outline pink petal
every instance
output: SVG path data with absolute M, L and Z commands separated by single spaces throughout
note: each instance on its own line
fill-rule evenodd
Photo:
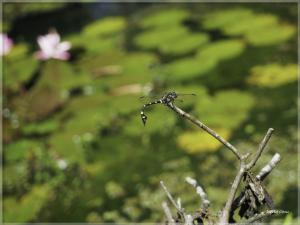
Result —
M 68 60 L 70 57 L 70 53 L 66 52 L 62 52 L 58 53 L 54 55 L 53 54 L 53 58 L 63 60 Z
M 49 59 L 49 56 L 47 55 L 42 51 L 38 51 L 36 52 L 35 52 L 34 56 L 39 59 L 44 60 Z
M 7 36 L 7 34 L 4 34 L 0 33 L 0 56 L 5 55 L 7 55 L 11 50 L 13 46 L 13 42 L 12 39 Z
M 50 33 L 45 36 L 48 42 L 52 44 L 52 45 L 56 45 L 59 44 L 60 40 L 60 37 L 58 33 L 56 32 L 52 32 Z
M 62 51 L 62 52 L 65 51 L 69 50 L 71 47 L 71 46 L 70 42 L 65 41 L 60 43 L 59 43 L 57 47 L 57 50 Z

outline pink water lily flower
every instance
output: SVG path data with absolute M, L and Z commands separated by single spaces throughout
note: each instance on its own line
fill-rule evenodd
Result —
M 0 44 L 1 42 L 0 49 L 0 56 L 7 55 L 11 50 L 13 46 L 13 42 L 12 39 L 7 36 L 8 35 L 4 33 L 0 33 Z
M 52 31 L 47 34 L 42 36 L 39 36 L 37 39 L 38 44 L 40 48 L 40 51 L 36 52 L 36 56 L 38 59 L 45 60 L 52 58 L 62 60 L 67 60 L 70 58 L 70 54 L 71 53 L 67 52 L 71 47 L 71 46 L 70 42 L 64 41 L 65 42 L 60 42 L 60 36 L 56 31 Z

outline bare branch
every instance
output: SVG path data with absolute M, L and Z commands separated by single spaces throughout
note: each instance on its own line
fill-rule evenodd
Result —
M 254 167 L 257 161 L 260 157 L 268 142 L 269 141 L 274 130 L 273 128 L 269 128 L 267 132 L 267 133 L 264 138 L 260 144 L 257 152 L 256 153 L 256 154 L 250 163 L 246 166 L 247 170 L 249 170 Z
M 185 221 L 184 225 L 193 225 L 193 219 L 192 215 L 186 215 Z
M 281 157 L 279 153 L 276 153 L 269 162 L 266 166 L 264 166 L 256 177 L 259 180 L 264 180 L 264 179 L 276 166 L 280 161 L 281 159 Z
M 164 202 L 163 201 L 162 206 L 164 210 L 164 212 L 166 216 L 168 223 L 169 224 L 173 225 L 174 223 L 175 225 L 175 220 L 173 219 L 171 211 L 167 203 L 168 202 Z
M 163 181 L 160 181 L 160 183 L 170 201 L 177 210 L 179 213 L 184 214 L 184 211 L 182 207 L 181 209 L 181 206 L 177 204 L 172 196 L 164 184 Z
M 217 133 L 211 129 L 201 122 L 191 115 L 187 113 L 173 104 L 169 104 L 168 106 L 174 111 L 181 116 L 184 117 L 202 129 L 208 133 L 216 139 L 233 152 L 236 157 L 241 161 L 242 158 L 240 154 L 237 149 L 223 138 Z
M 207 195 L 203 189 L 200 185 L 197 185 L 197 181 L 194 179 L 190 177 L 186 177 L 185 179 L 187 183 L 188 183 L 193 186 L 196 190 L 196 192 L 200 197 L 202 201 L 202 203 L 201 208 L 205 211 L 206 211 L 210 204 L 210 202 L 207 197 Z
M 218 224 L 227 224 L 229 219 L 229 216 L 232 204 L 234 200 L 236 192 L 237 192 L 238 187 L 245 172 L 245 167 L 243 163 L 242 163 L 239 171 L 235 178 L 230 191 L 227 201 L 220 217 L 220 223 Z
M 243 223 L 244 224 L 248 224 L 253 223 L 258 220 L 271 216 L 275 214 L 278 215 L 283 214 L 287 214 L 288 212 L 289 211 L 277 210 L 267 210 L 267 211 L 257 214 Z

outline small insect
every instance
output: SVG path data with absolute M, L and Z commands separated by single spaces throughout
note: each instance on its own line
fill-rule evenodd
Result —
M 173 108 L 173 104 L 175 100 L 178 96 L 187 95 L 191 95 L 195 96 L 195 94 L 179 94 L 173 91 L 165 93 L 162 97 L 155 101 L 150 102 L 144 105 L 143 106 L 141 110 L 141 118 L 144 125 L 145 126 L 147 120 L 147 116 L 144 113 L 145 108 L 146 108 L 152 105 L 157 104 L 162 104 L 168 107 Z M 141 98 L 143 98 L 142 96 Z

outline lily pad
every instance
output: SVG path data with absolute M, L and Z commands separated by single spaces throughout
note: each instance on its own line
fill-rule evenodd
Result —
M 41 151 L 42 147 L 41 143 L 40 142 L 28 140 L 24 139 L 25 140 L 20 140 L 18 141 L 5 146 L 4 151 L 4 157 L 5 161 L 9 163 L 24 160 L 30 151 Z
M 48 134 L 56 130 L 59 126 L 59 122 L 55 120 L 51 119 L 36 123 L 31 123 L 24 125 L 21 127 L 23 134 L 28 135 L 38 134 L 41 135 Z
M 190 57 L 188 58 L 184 58 L 177 60 L 173 61 L 170 63 L 165 65 L 163 69 L 166 74 L 168 79 L 173 81 L 177 81 L 190 80 L 194 78 L 199 77 L 204 75 L 214 68 L 216 66 L 216 62 L 214 59 L 210 58 L 201 58 L 201 60 L 199 60 L 199 58 Z
M 239 40 L 226 40 L 222 41 L 219 41 L 211 43 L 207 45 L 202 48 L 200 48 L 197 54 L 197 57 L 204 60 L 209 58 L 217 61 L 230 59 L 236 57 L 242 53 L 244 51 L 245 47 L 245 43 Z
M 223 30 L 225 34 L 230 35 L 242 35 L 251 32 L 255 32 L 255 30 L 260 29 L 264 29 L 268 30 L 271 27 L 278 24 L 278 19 L 276 16 L 269 14 L 265 14 L 259 15 L 253 15 L 253 17 L 247 17 L 241 20 L 240 19 L 235 22 L 237 23 L 234 23 L 229 26 L 224 27 Z
M 213 137 L 207 133 L 203 131 L 190 131 L 182 134 L 177 137 L 177 144 L 188 153 L 193 154 L 208 152 L 215 151 L 219 149 L 222 145 L 222 143 L 221 143 Z M 229 139 L 231 135 L 231 134 L 230 130 L 222 129 L 218 128 L 220 129 L 216 129 L 216 132 L 225 139 Z
M 85 27 L 83 31 L 83 35 L 90 36 L 105 36 L 114 34 L 122 31 L 126 28 L 127 24 L 126 19 L 122 17 L 106 17 L 108 18 L 101 19 L 94 22 Z
M 163 53 L 163 54 L 174 55 L 180 55 L 189 53 L 194 51 L 199 47 L 205 44 L 209 41 L 209 37 L 207 34 L 203 33 L 196 33 L 194 34 L 188 34 L 179 38 L 179 39 L 169 41 L 169 42 L 164 43 L 159 46 L 159 51 Z
M 251 74 L 248 78 L 247 80 L 249 84 L 262 87 L 275 87 L 286 84 L 288 83 L 297 81 L 298 68 L 296 64 L 292 64 L 284 65 L 277 64 L 273 63 L 275 64 L 270 64 L 258 66 L 253 67 L 251 70 Z
M 293 37 L 296 33 L 296 27 L 292 25 L 284 24 L 279 24 L 281 25 L 272 26 L 267 28 L 267 29 L 263 28 L 251 31 L 246 34 L 245 37 L 249 42 L 251 44 L 255 46 L 265 46 L 278 44 L 286 41 Z
M 168 27 L 168 29 L 164 28 L 157 28 L 145 31 L 137 35 L 134 39 L 134 43 L 139 47 L 143 49 L 153 49 L 158 48 L 163 44 L 173 40 L 179 40 L 177 39 L 188 34 L 188 29 L 183 26 L 175 25 L 177 26 Z
M 46 185 L 35 185 L 30 192 L 29 192 L 18 199 L 14 197 L 7 197 L 5 198 L 3 203 L 4 217 L 4 221 L 7 222 L 25 222 L 34 220 L 38 213 L 45 205 L 49 197 L 49 196 L 51 189 L 49 185 L 45 184 Z M 13 209 L 15 210 L 10 210 Z
M 46 63 L 43 68 L 41 73 L 41 78 L 38 83 L 37 86 L 41 85 L 45 85 L 50 86 L 58 90 L 59 91 L 67 91 L 73 88 L 79 87 L 85 84 L 87 84 L 91 82 L 91 77 L 84 73 L 81 73 L 75 72 L 69 64 L 65 62 L 55 61 L 57 60 L 51 60 Z
M 6 61 L 4 57 L 3 74 L 4 88 L 14 92 L 19 91 L 24 84 L 30 80 L 33 75 L 37 70 L 39 65 L 38 61 L 33 58 L 29 57 L 25 56 L 27 57 L 17 59 L 12 61 L 13 60 L 8 60 Z
M 189 12 L 183 9 L 177 9 L 173 9 L 161 10 L 151 14 L 140 20 L 139 25 L 144 28 L 159 27 L 171 26 L 175 24 L 179 24 L 184 20 L 189 17 Z
M 210 13 L 206 15 L 205 15 L 202 25 L 207 29 L 218 29 L 227 27 L 239 22 L 240 21 L 249 18 L 253 18 L 254 13 L 249 9 L 243 8 L 235 8 L 233 9 L 228 9 L 220 10 Z
M 196 106 L 196 110 L 201 120 L 206 122 L 208 126 L 217 127 L 222 127 L 228 129 L 232 129 L 237 128 L 240 124 L 246 120 L 255 102 L 254 97 L 247 93 L 239 91 L 231 90 L 233 91 L 223 91 L 219 92 L 213 97 L 204 99 L 198 102 Z

